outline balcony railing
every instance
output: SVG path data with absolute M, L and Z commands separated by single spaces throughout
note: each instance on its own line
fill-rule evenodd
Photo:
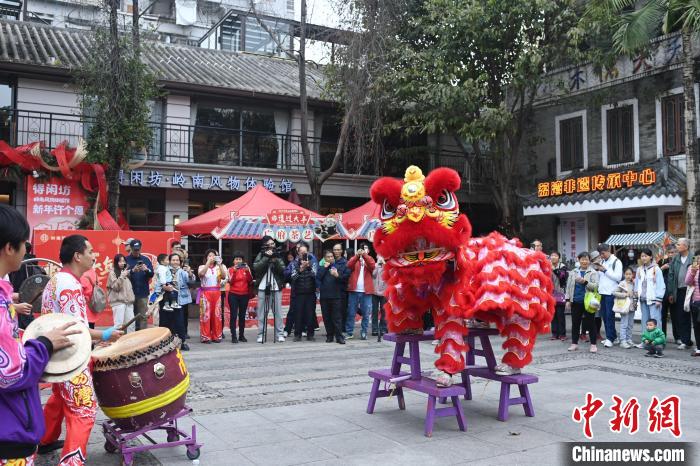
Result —
M 152 140 L 147 152 L 148 160 L 184 164 L 199 164 L 238 167 L 249 167 L 304 172 L 301 138 L 297 135 L 288 135 L 202 126 L 151 122 Z M 80 139 L 86 137 L 93 122 L 91 118 L 79 115 L 0 109 L 0 139 L 7 141 L 12 145 L 21 145 L 42 140 L 50 149 L 65 141 L 75 147 Z M 428 147 L 417 147 L 390 152 L 384 175 L 403 177 L 403 171 L 408 164 L 416 164 L 428 171 L 440 165 L 455 169 L 461 175 L 464 190 L 481 187 L 494 177 L 493 165 L 488 157 L 481 157 L 469 163 L 461 153 L 438 151 Z M 316 168 L 327 169 L 331 164 L 337 148 L 337 141 L 310 137 L 308 143 Z M 354 168 L 350 157 L 345 157 L 337 172 L 377 175 L 373 168 Z M 143 157 L 143 153 L 136 153 L 133 158 Z

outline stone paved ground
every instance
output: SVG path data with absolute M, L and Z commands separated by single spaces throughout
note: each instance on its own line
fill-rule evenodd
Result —
M 629 441 L 674 440 L 668 432 L 652 435 L 646 432 L 646 409 L 653 394 L 662 397 L 677 393 L 682 399 L 683 441 L 700 440 L 700 426 L 696 421 L 700 406 L 700 360 L 671 347 L 662 360 L 643 357 L 643 350 L 601 349 L 596 356 L 585 351 L 566 353 L 567 344 L 542 338 L 536 349 L 534 363 L 526 370 L 539 376 L 541 381 L 531 388 L 537 417 L 525 417 L 520 406 L 511 407 L 509 422 L 503 423 L 496 420 L 499 384 L 477 380 L 473 386 L 474 400 L 463 402 L 469 431 L 459 432 L 454 418 L 437 419 L 432 439 L 422 436 L 426 396 L 407 392 L 407 411 L 398 411 L 395 399 L 378 399 L 375 415 L 365 414 L 369 385 L 367 369 L 388 367 L 393 347 L 385 342 L 351 340 L 347 345 L 325 344 L 323 336 L 315 342 L 272 344 L 191 344 L 193 350 L 184 354 L 193 380 L 188 398 L 195 415 L 181 424 L 189 429 L 194 423 L 203 446 L 200 465 L 370 464 L 378 461 L 388 464 L 531 464 L 535 465 L 562 464 L 559 454 L 560 442 L 583 440 L 581 426 L 570 419 L 573 408 L 582 404 L 587 390 L 606 401 L 606 408 L 592 421 L 596 441 Z M 635 435 L 611 433 L 608 428 L 610 399 L 614 393 L 625 399 L 636 395 L 641 403 L 641 430 Z M 191 465 L 185 456 L 184 448 L 170 448 L 137 457 L 136 464 Z M 90 440 L 89 459 L 92 464 L 119 465 L 119 456 L 104 452 L 102 431 L 96 427 Z M 423 345 L 423 368 L 432 368 L 432 345 Z M 41 458 L 38 464 L 55 464 L 56 455 Z M 694 464 L 700 464 L 700 450 L 695 452 Z M 193 321 L 190 331 L 195 336 L 197 329 Z

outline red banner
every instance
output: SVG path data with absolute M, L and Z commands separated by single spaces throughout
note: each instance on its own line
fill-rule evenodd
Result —
M 77 222 L 81 219 L 90 206 L 86 194 L 78 180 L 71 180 L 63 178 L 53 177 L 48 179 L 38 180 L 31 176 L 27 176 L 27 211 L 26 218 L 32 230 L 75 230 Z
M 180 232 L 126 231 L 104 231 L 86 230 L 78 233 L 87 237 L 96 252 L 96 270 L 100 286 L 106 290 L 106 286 L 109 272 L 113 267 L 113 258 L 118 253 L 127 254 L 122 244 L 127 238 L 138 239 L 142 242 L 141 254 L 149 258 L 155 267 L 157 263 L 156 259 L 158 254 L 170 252 L 170 246 L 174 241 L 179 241 L 181 236 Z M 38 257 L 59 261 L 59 253 L 61 242 L 64 237 L 79 232 L 69 230 L 35 230 L 33 243 L 34 253 Z M 97 324 L 103 326 L 112 325 L 112 311 L 108 309 L 100 313 Z
M 294 209 L 272 209 L 267 215 L 267 223 L 274 226 L 302 226 L 307 224 L 310 218 L 308 214 L 303 211 Z

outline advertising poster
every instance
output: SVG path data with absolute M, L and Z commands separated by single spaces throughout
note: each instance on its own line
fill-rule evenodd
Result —
M 82 188 L 79 180 L 69 180 L 65 178 L 55 177 L 44 179 L 37 179 L 27 176 L 27 220 L 32 230 L 75 230 L 77 222 L 81 219 L 90 206 L 85 192 Z
M 170 252 L 170 245 L 175 241 L 180 241 L 180 232 L 126 231 L 99 231 L 89 230 L 78 232 L 87 237 L 96 252 L 96 268 L 99 284 L 105 291 L 109 272 L 113 267 L 113 258 L 117 253 L 126 254 L 123 243 L 128 238 L 139 239 L 142 243 L 141 254 L 151 260 L 155 267 L 157 263 L 156 259 L 158 254 Z M 65 236 L 78 233 L 76 231 L 66 230 L 34 230 L 34 252 L 37 257 L 58 261 L 61 242 Z M 112 318 L 111 309 L 107 309 L 99 314 L 97 326 L 106 326 L 112 324 Z

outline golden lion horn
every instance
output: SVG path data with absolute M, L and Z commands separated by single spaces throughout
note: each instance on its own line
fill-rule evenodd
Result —
M 405 172 L 405 176 L 404 181 L 405 183 L 414 182 L 418 182 L 422 183 L 425 179 L 425 177 L 422 172 L 422 171 L 419 167 L 412 165 L 407 168 Z

